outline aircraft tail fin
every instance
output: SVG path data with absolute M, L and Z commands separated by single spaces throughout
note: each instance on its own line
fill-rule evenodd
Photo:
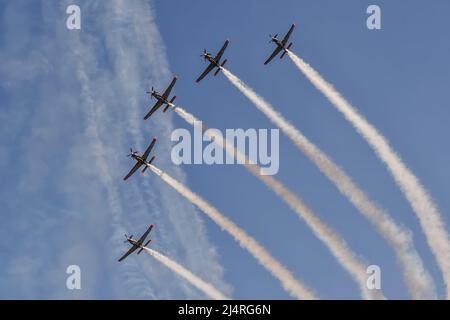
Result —
M 144 168 L 142 170 L 142 174 L 144 174 L 148 167 L 147 165 L 144 165 Z M 156 156 L 153 156 L 148 163 L 149 164 L 150 164 L 154 161 L 155 157 Z
M 292 45 L 292 42 L 291 42 L 286 49 L 285 51 L 284 49 L 284 51 L 280 57 L 281 60 L 285 55 L 287 53 L 287 49 L 288 51 Z
M 144 247 L 146 247 L 151 241 L 151 239 L 147 241 L 141 248 L 137 253 L 138 254 L 139 254 L 143 251 Z
M 226 64 L 227 60 L 226 58 L 222 63 L 220 67 L 215 71 L 214 76 L 218 76 L 217 75 L 220 71 L 222 67 Z
M 168 105 L 167 103 L 167 105 L 164 109 L 163 112 L 166 112 L 169 108 L 171 106 L 170 104 L 174 104 L 173 103 L 176 98 L 176 96 L 174 96 L 170 101 Z

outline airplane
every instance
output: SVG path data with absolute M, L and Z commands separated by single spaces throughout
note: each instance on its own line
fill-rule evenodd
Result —
M 177 76 L 174 76 L 173 80 L 162 95 L 159 92 L 155 91 L 153 87 L 152 87 L 150 92 L 147 92 L 148 95 L 149 93 L 152 99 L 154 97 L 157 101 L 156 103 L 148 113 L 144 116 L 144 120 L 146 120 L 155 112 L 162 106 L 165 104 L 166 106 L 163 110 L 163 112 L 166 112 L 176 98 L 174 95 L 170 101 L 168 99 L 171 91 L 175 84 L 177 80 Z
M 126 180 L 132 175 L 143 165 L 145 165 L 145 166 L 142 171 L 143 174 L 150 164 L 154 161 L 155 157 L 154 155 L 147 163 L 147 159 L 151 151 L 155 144 L 157 139 L 155 138 L 154 137 L 152 141 L 146 150 L 143 155 L 139 155 L 137 151 L 133 151 L 130 147 L 130 154 L 126 156 L 128 156 L 132 158 L 137 161 L 135 165 L 131 170 L 122 180 Z
M 140 250 L 136 254 L 140 254 L 144 248 L 145 247 L 151 242 L 151 239 L 149 240 L 144 244 L 143 243 L 154 226 L 155 225 L 151 224 L 142 236 L 137 240 L 133 239 L 133 235 L 127 236 L 125 233 L 126 241 L 125 239 L 124 243 L 130 243 L 132 246 L 122 257 L 117 260 L 120 262 L 130 255 L 132 253 L 139 248 Z
M 205 60 L 209 62 L 209 64 L 202 74 L 199 77 L 196 81 L 198 83 L 210 72 L 215 68 L 219 68 L 215 71 L 214 76 L 217 76 L 221 69 L 225 64 L 227 62 L 227 58 L 221 63 L 220 64 L 220 60 L 229 42 L 229 39 L 227 39 L 222 47 L 215 57 L 213 57 L 211 53 L 208 53 L 205 48 L 203 55 L 201 55 Z
M 283 50 L 284 52 L 281 54 L 280 59 L 282 59 L 292 45 L 292 41 L 286 48 L 287 41 L 288 43 L 289 38 L 295 27 L 295 24 L 292 24 L 289 30 L 282 40 L 281 41 L 277 38 L 278 34 L 274 36 L 269 35 L 271 39 L 269 43 L 272 42 L 276 44 L 277 46 L 270 57 L 264 62 L 264 65 L 266 65 L 276 56 Z

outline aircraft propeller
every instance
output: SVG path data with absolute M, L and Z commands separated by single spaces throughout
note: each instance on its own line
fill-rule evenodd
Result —
M 151 91 L 148 91 L 145 93 L 150 94 L 150 98 L 153 99 L 153 94 L 157 93 L 154 89 L 154 88 L 152 85 Z
M 138 151 L 133 151 L 131 147 L 130 149 L 130 154 L 127 155 L 127 157 L 132 157 L 133 155 L 138 153 Z
M 208 59 L 206 58 L 209 53 L 205 50 L 207 49 L 204 49 L 203 54 L 202 54 L 199 56 L 205 59 L 206 60 Z

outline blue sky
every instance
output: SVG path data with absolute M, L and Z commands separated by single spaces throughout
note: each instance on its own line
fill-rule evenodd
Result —
M 158 114 L 146 123 L 140 120 L 149 105 L 144 93 L 149 86 L 164 87 L 173 73 L 180 76 L 174 91 L 179 104 L 213 128 L 274 128 L 223 76 L 206 79 L 198 86 L 193 81 L 205 66 L 199 56 L 204 48 L 215 52 L 227 37 L 232 41 L 226 53 L 228 68 L 259 93 L 352 176 L 367 193 L 398 222 L 412 230 L 416 246 L 434 280 L 440 297 L 444 294 L 442 278 L 412 210 L 381 163 L 354 130 L 317 90 L 300 74 L 289 59 L 277 60 L 265 67 L 262 63 L 272 50 L 267 34 L 284 33 L 294 20 L 298 25 L 292 36 L 293 49 L 325 77 L 383 133 L 430 192 L 448 222 L 450 205 L 446 192 L 450 187 L 450 172 L 445 169 L 450 157 L 446 142 L 449 112 L 446 103 L 450 74 L 448 41 L 445 32 L 449 3 L 442 1 L 375 1 L 239 1 L 163 1 L 105 2 L 79 1 L 82 11 L 82 29 L 79 33 L 65 30 L 65 3 L 5 1 L 0 4 L 2 34 L 0 38 L 2 65 L 0 69 L 0 152 L 2 233 L 7 240 L 0 245 L 4 256 L 0 261 L 0 298 L 200 298 L 204 297 L 147 256 L 132 257 L 122 266 L 114 260 L 127 247 L 122 244 L 123 231 L 139 234 L 149 222 L 156 222 L 155 247 L 213 283 L 236 298 L 289 299 L 277 281 L 223 231 L 152 175 L 134 177 L 126 186 L 120 179 L 131 165 L 124 156 L 131 145 L 141 150 L 152 135 L 158 135 L 157 165 L 169 171 L 251 234 L 323 299 L 359 298 L 358 287 L 301 220 L 280 200 L 242 167 L 195 165 L 176 167 L 170 163 L 170 133 L 174 127 L 190 128 L 173 114 Z M 301 196 L 320 218 L 345 238 L 351 248 L 369 263 L 381 266 L 383 291 L 389 299 L 409 298 L 393 252 L 372 227 L 318 170 L 281 133 L 280 138 L 280 171 L 276 177 Z M 86 286 L 80 293 L 65 290 L 65 266 L 70 263 L 81 264 Z M 378 4 L 382 11 L 382 30 L 372 32 L 365 27 L 367 5 Z

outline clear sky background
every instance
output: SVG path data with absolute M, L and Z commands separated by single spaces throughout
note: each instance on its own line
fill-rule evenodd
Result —
M 138 234 L 155 221 L 154 246 L 236 298 L 289 299 L 276 280 L 229 236 L 151 174 L 133 177 L 126 185 L 121 179 L 132 164 L 125 156 L 130 145 L 142 150 L 153 134 L 159 137 L 156 164 L 177 177 L 252 235 L 299 278 L 324 299 L 359 299 L 358 287 L 301 220 L 265 186 L 239 166 L 175 165 L 170 163 L 170 132 L 177 127 L 192 129 L 173 113 L 157 114 L 147 122 L 140 121 L 150 104 L 144 93 L 151 84 L 162 91 L 174 73 L 180 76 L 174 91 L 178 103 L 212 128 L 274 128 L 272 124 L 222 76 L 207 78 L 197 86 L 194 81 L 206 65 L 199 57 L 204 48 L 214 53 L 228 37 L 231 42 L 225 54 L 228 68 L 261 95 L 345 170 L 397 222 L 409 228 L 414 233 L 414 243 L 435 282 L 439 297 L 444 295 L 443 280 L 419 226 L 417 219 L 385 168 L 351 126 L 302 75 L 288 58 L 263 66 L 263 62 L 273 49 L 268 34 L 284 34 L 292 22 L 296 22 L 292 50 L 313 66 L 374 124 L 386 137 L 428 189 L 445 218 L 449 222 L 450 156 L 447 140 L 449 133 L 448 87 L 450 79 L 448 28 L 446 20 L 450 7 L 447 1 L 202 1 L 109 1 L 78 1 L 82 11 L 82 31 L 67 31 L 65 23 L 67 2 L 1 1 L 0 70 L 0 203 L 2 240 L 0 266 L 0 298 L 204 298 L 201 294 L 146 256 L 132 256 L 122 265 L 115 261 L 125 249 L 123 232 Z M 367 262 L 381 266 L 383 291 L 389 299 L 409 298 L 392 250 L 349 202 L 289 140 L 280 133 L 280 171 L 276 177 L 292 189 Z M 82 266 L 84 288 L 78 293 L 65 289 L 65 267 L 71 263 Z M 382 30 L 372 31 L 366 28 L 366 9 L 371 3 L 381 6 Z

